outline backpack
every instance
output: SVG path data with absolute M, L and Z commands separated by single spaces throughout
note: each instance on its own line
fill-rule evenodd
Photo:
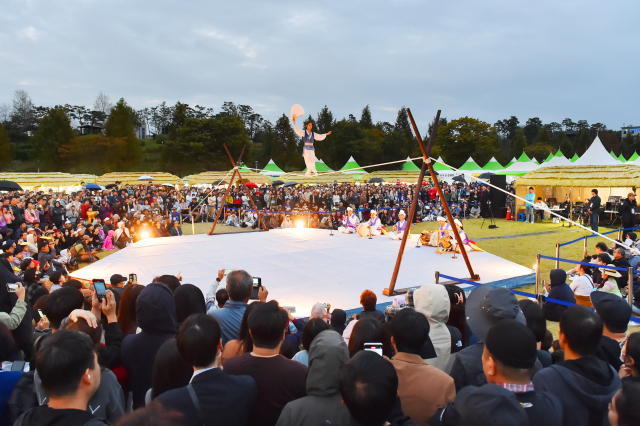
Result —
M 3 424 L 13 424 L 17 419 L 21 415 L 32 408 L 40 406 L 39 404 L 35 390 L 34 375 L 35 377 L 35 370 L 34 370 L 22 375 L 18 381 L 11 395 L 8 400 L 3 421 L 7 421 L 8 422 Z

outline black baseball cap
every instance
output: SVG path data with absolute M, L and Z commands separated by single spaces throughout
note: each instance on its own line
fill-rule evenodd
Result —
M 523 324 L 526 324 L 526 320 L 519 306 L 518 301 L 514 294 L 508 289 L 504 287 L 496 287 L 486 284 L 477 287 L 470 293 L 466 305 L 466 309 L 467 321 L 472 332 L 477 336 L 480 341 L 485 341 L 487 335 L 492 326 L 501 320 L 506 319 L 514 319 Z
M 469 386 L 462 389 L 457 393 L 454 402 L 454 406 L 456 410 L 460 415 L 461 424 L 465 425 L 484 426 L 504 425 L 515 426 L 524 426 L 529 424 L 529 420 L 524 408 L 517 398 L 514 393 L 495 384 L 487 384 L 480 387 Z
M 2 244 L 2 250 L 5 251 L 6 251 L 12 248 L 15 241 L 13 240 L 5 240 Z
M 119 274 L 115 274 L 111 276 L 110 281 L 111 285 L 116 285 L 122 282 L 124 282 L 128 280 L 127 278 Z
M 613 333 L 623 333 L 627 331 L 632 312 L 631 306 L 622 298 L 614 294 L 598 291 L 593 291 L 590 295 L 590 299 L 598 314 L 601 318 L 605 326 Z
M 532 331 L 525 325 L 514 319 L 503 319 L 492 326 L 487 335 L 485 341 L 485 346 L 494 358 L 506 366 L 518 369 L 530 369 L 534 367 L 537 359 L 537 348 L 536 339 Z

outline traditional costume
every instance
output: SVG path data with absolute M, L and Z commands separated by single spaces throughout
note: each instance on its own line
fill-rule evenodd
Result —
M 353 212 L 353 210 L 350 206 L 347 210 L 347 215 L 342 221 L 343 226 L 338 227 L 338 232 L 350 234 L 351 233 L 355 233 L 359 222 L 357 216 Z
M 303 148 L 303 156 L 307 169 L 305 176 L 310 176 L 312 171 L 317 176 L 318 174 L 316 170 L 315 163 L 315 158 L 314 141 L 321 141 L 326 138 L 327 134 L 318 134 L 312 131 L 298 129 L 294 119 L 294 128 L 297 135 L 303 138 L 304 145 Z
M 380 220 L 377 216 L 377 215 L 376 211 L 372 210 L 370 213 L 371 215 L 370 219 L 366 222 L 370 232 L 371 236 L 377 236 L 381 235 L 382 231 L 382 225 Z
M 404 211 L 401 209 L 398 215 L 400 219 L 394 226 L 394 231 L 389 234 L 389 238 L 401 240 L 405 231 L 407 226 L 406 215 Z
M 446 218 L 439 216 L 437 220 L 440 224 L 438 231 L 432 233 L 429 244 L 430 246 L 437 247 L 439 246 L 439 241 L 443 239 L 445 236 L 450 235 L 450 232 L 452 229 L 450 224 L 446 223 Z
M 455 219 L 454 222 L 457 227 L 457 228 L 465 250 L 468 252 L 472 250 L 469 239 L 466 233 L 462 228 L 462 223 L 457 219 Z M 458 250 L 456 251 L 460 252 L 462 251 Z

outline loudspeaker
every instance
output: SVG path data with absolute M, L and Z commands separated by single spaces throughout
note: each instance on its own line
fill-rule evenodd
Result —
M 495 218 L 506 218 L 506 194 L 494 188 L 490 188 L 490 197 L 493 216 Z M 503 190 L 506 190 L 506 175 L 491 175 L 489 180 L 492 185 Z

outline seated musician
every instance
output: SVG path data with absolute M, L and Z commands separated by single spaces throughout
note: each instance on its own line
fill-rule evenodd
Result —
M 405 231 L 407 226 L 406 215 L 403 209 L 398 212 L 399 220 L 393 227 L 393 232 L 389 233 L 389 237 L 392 239 L 396 239 L 401 240 Z
M 469 239 L 465 231 L 463 230 L 461 221 L 455 218 L 454 223 L 457 229 L 463 244 L 465 250 L 468 252 L 472 250 Z M 456 252 L 461 253 L 460 247 L 456 247 Z
M 438 230 L 432 234 L 429 245 L 435 247 L 440 247 L 440 242 L 445 236 L 449 235 L 449 231 L 452 229 L 450 224 L 448 224 L 445 218 L 439 215 L 437 219 L 440 225 Z
M 366 223 L 365 221 L 365 226 L 369 229 L 371 236 L 377 236 L 381 235 L 382 231 L 382 225 L 380 220 L 377 216 L 377 212 L 375 210 L 371 210 L 370 213 L 370 218 Z
M 359 222 L 357 217 L 354 213 L 352 207 L 347 207 L 347 212 L 346 216 L 342 221 L 342 225 L 338 229 L 339 232 L 348 234 L 356 232 L 356 229 Z
M 540 216 L 540 220 L 544 222 L 544 218 L 545 210 L 547 207 L 546 203 L 541 199 L 543 198 L 538 196 L 537 201 L 534 205 L 535 214 Z

